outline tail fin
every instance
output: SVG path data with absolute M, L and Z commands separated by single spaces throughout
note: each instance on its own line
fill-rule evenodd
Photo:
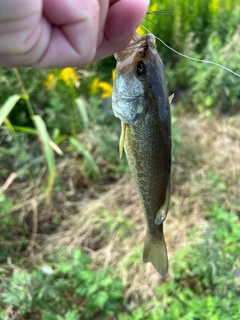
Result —
M 158 240 L 151 237 L 150 233 L 147 230 L 147 233 L 145 239 L 143 255 L 143 260 L 146 264 L 146 262 L 151 262 L 156 270 L 162 275 L 160 276 L 164 276 L 167 274 L 168 270 L 168 262 L 167 251 L 165 242 L 164 238 Z

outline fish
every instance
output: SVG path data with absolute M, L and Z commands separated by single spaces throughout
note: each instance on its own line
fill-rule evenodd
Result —
M 155 38 L 152 34 L 147 34 L 141 37 L 136 35 L 126 49 L 117 53 L 114 55 L 117 61 L 116 68 L 116 78 L 113 86 L 112 99 L 112 107 L 114 115 L 121 120 L 121 135 L 119 145 L 120 158 L 124 149 L 130 169 L 130 170 L 140 201 L 141 206 L 146 220 L 146 233 L 144 242 L 143 257 L 144 262 L 151 262 L 154 267 L 161 276 L 166 276 L 168 269 L 168 257 L 163 228 L 163 223 L 166 219 L 170 202 L 172 145 L 171 132 L 171 120 L 170 103 L 164 77 L 164 68 L 156 47 Z

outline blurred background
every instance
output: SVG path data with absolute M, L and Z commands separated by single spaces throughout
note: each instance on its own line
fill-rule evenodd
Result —
M 34 319 L 53 320 L 108 319 L 156 320 L 161 319 L 211 320 L 240 319 L 240 200 L 240 78 L 218 67 L 188 60 L 176 54 L 157 41 L 157 46 L 165 67 L 165 74 L 169 95 L 175 93 L 172 107 L 173 162 L 172 169 L 172 194 L 170 210 L 165 225 L 165 233 L 170 263 L 169 275 L 162 279 L 150 264 L 144 264 L 141 259 L 145 232 L 144 217 L 130 175 L 125 155 L 119 160 L 118 147 L 121 123 L 113 115 L 111 107 L 111 96 L 116 62 L 113 56 L 82 69 L 67 68 L 60 70 L 0 69 L 0 203 L 0 319 Z M 150 12 L 161 10 L 161 14 L 150 14 L 143 23 L 151 32 L 177 51 L 192 57 L 217 62 L 240 74 L 240 4 L 238 0 L 161 0 L 151 0 Z M 141 27 L 138 32 L 145 33 Z

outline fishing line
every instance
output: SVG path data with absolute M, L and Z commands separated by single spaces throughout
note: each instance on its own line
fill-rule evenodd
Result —
M 145 30 L 151 34 L 162 43 L 162 44 L 175 53 L 183 57 L 193 61 L 205 63 L 209 64 L 214 65 L 223 69 L 231 73 L 240 78 L 240 74 L 239 74 L 228 68 L 222 65 L 212 61 L 190 57 L 184 54 L 177 51 L 166 44 L 163 40 L 158 37 L 157 37 L 150 32 L 145 26 L 141 25 Z

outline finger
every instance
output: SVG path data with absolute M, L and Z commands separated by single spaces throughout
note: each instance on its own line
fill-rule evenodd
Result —
M 101 43 L 103 39 L 104 35 L 105 24 L 108 12 L 109 6 L 109 0 L 98 0 L 99 4 L 100 12 L 99 20 L 98 37 L 98 41 L 97 45 L 99 46 Z
M 94 58 L 98 42 L 98 36 L 99 14 L 100 10 L 98 0 L 90 0 L 86 1 L 78 0 L 44 0 L 44 16 L 36 20 L 36 23 L 27 23 L 26 30 L 21 31 L 21 35 L 18 31 L 9 35 L 7 39 L 11 40 L 13 51 L 5 50 L 6 45 L 5 41 L 0 43 L 5 51 L 0 52 L 0 64 L 7 67 L 16 66 L 30 66 L 47 68 L 73 66 L 82 66 L 91 62 Z
M 0 34 L 0 66 L 9 67 L 27 67 L 36 66 L 37 61 L 40 59 L 48 45 L 51 33 L 51 28 L 47 22 L 43 19 L 40 19 L 33 31 L 32 28 L 20 31 L 6 36 L 6 41 L 1 47 L 1 38 L 4 42 L 4 37 Z M 9 40 L 10 45 L 6 44 Z M 35 26 L 35 24 L 32 25 Z
M 44 0 L 44 14 L 49 22 L 57 27 L 53 27 L 51 38 L 49 42 L 49 45 L 44 55 L 37 65 L 37 66 L 52 67 L 50 66 L 60 67 L 65 66 L 69 62 L 68 66 L 85 65 L 89 63 L 94 59 L 97 46 L 98 38 L 98 33 L 99 15 L 100 9 L 98 0 L 90 0 L 86 1 L 74 0 L 71 1 L 67 0 L 62 0 L 60 3 L 59 0 Z
M 40 36 L 42 32 L 41 25 L 42 1 L 40 0 L 33 1 L 29 0 L 14 0 L 4 1 L 0 0 L 0 65 L 5 67 L 20 66 L 29 66 L 36 61 L 36 56 L 39 57 L 39 49 L 35 50 L 35 46 L 42 47 L 47 47 L 47 42 L 45 38 Z M 44 29 L 44 33 L 50 33 L 49 30 Z
M 102 42 L 98 48 L 94 61 L 100 59 L 119 51 L 124 49 L 130 42 L 137 28 L 140 24 L 146 13 L 149 4 L 148 0 L 113 0 L 109 2 L 111 6 L 110 6 L 108 15 L 105 26 L 105 36 Z
M 28 0 L 7 0 L 9 1 L 4 0 L 0 0 L 0 9 L 1 7 L 0 14 L 0 21 L 3 22 L 12 20 L 13 21 L 16 19 L 21 19 L 37 11 L 41 10 L 42 5 L 42 1 L 40 0 L 34 0 L 36 1 Z
M 34 38 L 37 33 L 37 26 L 39 22 L 41 14 L 41 1 L 34 1 L 34 5 L 30 0 L 14 1 L 12 0 L 2 2 L 4 1 L 0 0 L 0 54 L 16 54 L 23 53 L 30 50 L 34 43 Z

